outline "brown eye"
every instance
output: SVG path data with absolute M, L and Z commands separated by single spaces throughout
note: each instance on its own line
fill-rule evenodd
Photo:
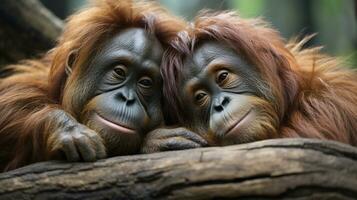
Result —
M 219 72 L 216 79 L 216 82 L 219 84 L 223 83 L 228 77 L 229 75 L 228 71 L 224 70 L 223 70 Z
M 139 85 L 145 88 L 151 88 L 153 84 L 153 82 L 150 78 L 146 77 L 145 77 L 141 79 L 140 79 L 138 83 L 139 83 Z
M 116 74 L 117 75 L 121 78 L 125 78 L 126 76 L 126 71 L 121 67 L 118 67 L 114 68 L 114 71 Z
M 195 100 L 198 102 L 205 98 L 206 94 L 202 92 L 199 92 L 195 94 Z

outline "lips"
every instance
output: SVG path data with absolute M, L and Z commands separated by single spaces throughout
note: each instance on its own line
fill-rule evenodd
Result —
M 135 130 L 120 124 L 116 123 L 113 122 L 103 117 L 97 113 L 95 113 L 94 116 L 95 120 L 112 129 L 116 131 L 117 132 L 127 134 L 136 134 L 136 132 Z
M 244 130 L 245 125 L 254 118 L 254 112 L 252 112 L 252 109 L 250 109 L 235 123 L 227 130 L 225 136 L 228 136 L 234 134 L 238 134 L 240 133 L 243 128 Z

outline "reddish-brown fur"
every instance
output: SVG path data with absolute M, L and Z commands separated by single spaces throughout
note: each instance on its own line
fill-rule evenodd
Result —
M 259 19 L 244 20 L 231 11 L 222 13 L 205 13 L 196 18 L 195 22 L 184 31 L 179 34 L 177 39 L 171 44 L 171 48 L 166 52 L 162 74 L 166 82 L 164 86 L 164 96 L 168 97 L 167 106 L 173 111 L 170 117 L 179 122 L 184 121 L 179 114 L 183 103 L 178 95 L 180 89 L 177 83 L 181 79 L 182 63 L 185 56 L 190 56 L 198 44 L 207 40 L 217 40 L 229 45 L 249 62 L 259 68 L 259 72 L 270 87 L 273 110 L 278 120 L 277 125 L 273 125 L 279 137 L 303 137 L 335 140 L 357 146 L 357 72 L 347 68 L 346 64 L 335 58 L 330 57 L 321 53 L 319 48 L 305 49 L 301 48 L 309 38 L 299 41 L 292 41 L 286 44 L 279 34 L 266 23 Z
M 25 61 L 21 64 L 7 67 L 16 73 L 11 76 L 0 80 L 0 171 L 12 169 L 34 162 L 52 159 L 52 148 L 51 133 L 54 129 L 50 113 L 57 108 L 64 109 L 78 119 L 80 113 L 73 113 L 76 102 L 75 98 L 72 102 L 62 102 L 61 97 L 64 89 L 73 93 L 79 92 L 66 81 L 65 67 L 72 52 L 77 51 L 74 67 L 81 66 L 88 60 L 103 40 L 119 30 L 130 27 L 141 27 L 154 34 L 163 44 L 168 43 L 185 24 L 174 18 L 154 3 L 136 3 L 126 0 L 98 0 L 91 7 L 87 8 L 70 18 L 56 47 L 40 60 Z M 71 77 L 71 82 L 80 80 Z M 86 91 L 84 83 L 82 91 Z

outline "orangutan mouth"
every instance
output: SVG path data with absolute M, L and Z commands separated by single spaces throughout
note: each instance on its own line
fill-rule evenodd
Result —
M 94 116 L 95 120 L 101 123 L 102 123 L 112 129 L 121 133 L 130 134 L 135 134 L 136 132 L 135 130 L 130 128 L 126 127 L 125 126 L 118 123 L 113 122 L 105 118 L 99 114 L 97 113 L 95 113 Z
M 227 136 L 233 134 L 239 134 L 242 128 L 253 119 L 254 119 L 255 113 L 251 111 L 253 110 L 251 109 L 249 109 L 242 117 L 227 130 L 225 135 Z

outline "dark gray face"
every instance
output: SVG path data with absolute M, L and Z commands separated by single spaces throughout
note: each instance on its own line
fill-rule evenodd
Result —
M 250 65 L 232 49 L 221 43 L 213 41 L 209 41 L 204 43 L 195 50 L 191 58 L 187 58 L 184 63 L 184 77 L 186 77 L 181 83 L 183 93 L 181 94 L 187 108 L 185 115 L 190 125 L 195 131 L 213 138 L 216 142 L 225 144 L 245 142 L 254 138 L 253 130 L 258 131 L 263 128 L 259 125 L 259 119 L 263 116 L 261 107 L 267 103 L 262 97 L 259 88 L 263 83 L 255 67 Z
M 160 66 L 163 49 L 161 45 L 157 39 L 147 33 L 144 29 L 136 28 L 129 28 L 115 35 L 106 41 L 89 65 L 85 83 L 91 84 L 95 92 L 89 102 L 85 107 L 85 113 L 83 117 L 83 123 L 100 132 L 108 146 L 114 151 L 122 151 L 122 147 L 134 143 L 138 146 L 141 137 L 147 132 L 162 123 L 161 96 L 162 80 L 160 74 Z

